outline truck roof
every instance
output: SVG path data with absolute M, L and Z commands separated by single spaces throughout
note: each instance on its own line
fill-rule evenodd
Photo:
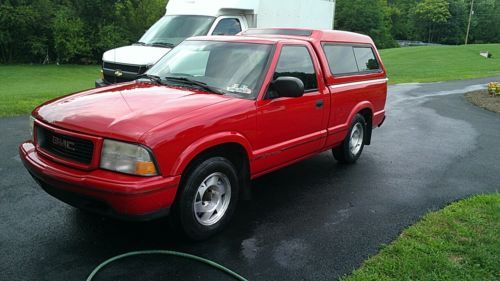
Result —
M 351 32 L 335 30 L 319 30 L 309 29 L 287 28 L 268 28 L 264 29 L 249 29 L 240 33 L 235 36 L 209 36 L 193 37 L 201 40 L 246 42 L 250 42 L 268 44 L 273 44 L 279 41 L 284 41 L 282 40 L 290 41 L 331 42 L 346 43 L 369 44 L 374 44 L 372 39 L 368 36 L 362 34 Z

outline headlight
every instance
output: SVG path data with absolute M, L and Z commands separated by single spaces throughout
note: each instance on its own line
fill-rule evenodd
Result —
M 29 121 L 29 125 L 31 140 L 34 141 L 34 124 L 35 118 L 32 116 L 30 116 Z
M 157 175 L 156 167 L 153 161 L 152 156 L 148 150 L 142 146 L 128 143 L 105 139 L 103 145 L 101 155 L 100 168 L 106 169 L 129 174 L 145 176 L 152 176 Z

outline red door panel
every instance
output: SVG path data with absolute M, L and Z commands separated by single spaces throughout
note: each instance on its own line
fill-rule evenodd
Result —
M 318 79 L 318 74 L 322 75 L 319 69 L 319 64 L 309 44 L 285 45 L 282 50 L 277 48 L 280 53 L 279 59 L 276 65 L 274 78 L 280 76 L 291 76 L 295 75 L 304 82 L 306 88 L 313 88 L 300 97 L 284 97 L 260 100 L 257 104 L 257 124 L 258 130 L 254 154 L 255 158 L 253 170 L 256 174 L 267 170 L 276 168 L 296 160 L 320 151 L 324 146 L 326 135 L 326 124 L 328 117 L 330 105 L 328 91 L 322 79 Z M 304 78 L 304 74 L 296 74 L 302 72 L 306 73 L 304 61 L 295 61 L 298 56 L 290 52 L 288 48 L 303 48 L 292 50 L 302 52 L 303 57 L 309 56 L 309 65 L 312 73 L 317 75 Z M 280 63 L 283 58 L 288 58 L 289 64 L 285 68 Z M 311 81 L 310 77 L 314 77 L 315 81 Z

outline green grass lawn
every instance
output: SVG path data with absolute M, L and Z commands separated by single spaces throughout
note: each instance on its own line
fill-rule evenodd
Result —
M 500 44 L 485 44 L 483 45 L 453 46 L 440 46 L 418 47 L 387 49 L 380 51 L 384 64 L 387 69 L 391 85 L 392 84 L 415 82 L 431 82 L 486 77 L 500 75 Z M 493 53 L 493 58 L 487 59 L 479 55 L 479 51 L 487 51 Z
M 7 116 L 28 114 L 37 105 L 52 98 L 73 92 L 94 87 L 94 82 L 99 76 L 99 66 L 55 65 L 0 65 L 0 117 Z
M 377 281 L 400 280 L 450 281 L 475 280 L 500 280 L 500 193 L 495 194 L 477 196 L 454 203 L 442 210 L 428 214 L 418 223 L 404 231 L 397 240 L 382 249 L 379 254 L 367 260 L 361 268 L 354 271 L 352 275 L 345 277 L 342 281 Z

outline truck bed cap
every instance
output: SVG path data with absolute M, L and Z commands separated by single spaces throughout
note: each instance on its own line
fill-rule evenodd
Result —
M 357 43 L 372 44 L 373 42 L 370 37 L 362 34 L 351 32 L 335 30 L 316 30 L 312 29 L 290 28 L 266 28 L 264 29 L 249 29 L 238 34 L 238 36 L 268 38 L 282 38 L 313 41 L 327 41 L 342 42 Z

